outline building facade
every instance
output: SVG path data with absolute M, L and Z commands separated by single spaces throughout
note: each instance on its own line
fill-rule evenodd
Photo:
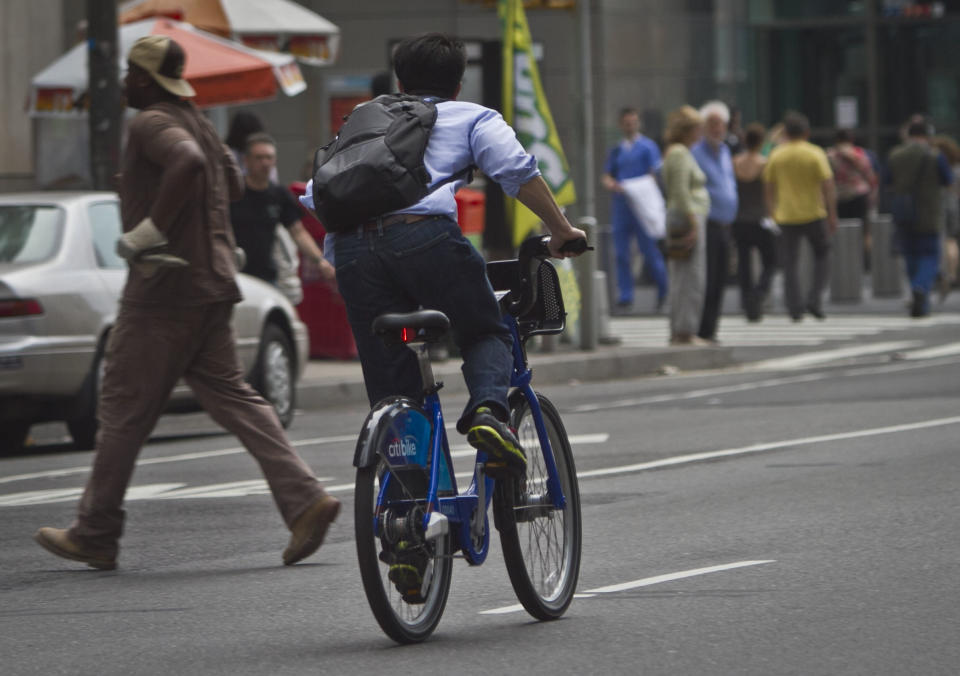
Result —
M 928 112 L 942 132 L 960 136 L 957 115 L 960 80 L 960 0 L 930 3 L 899 0 L 577 0 L 588 3 L 590 45 L 581 44 L 581 5 L 557 3 L 567 8 L 529 8 L 527 14 L 534 40 L 540 46 L 539 69 L 565 151 L 580 186 L 589 166 L 599 174 L 607 149 L 618 139 L 617 112 L 626 105 L 641 109 L 647 133 L 659 141 L 666 112 L 682 104 L 698 105 L 719 97 L 741 109 L 744 122 L 758 120 L 770 126 L 789 108 L 805 112 L 813 123 L 815 140 L 826 143 L 837 126 L 857 127 L 864 143 L 882 153 L 895 142 L 900 124 L 913 112 Z M 309 89 L 299 96 L 251 106 L 278 141 L 281 181 L 288 182 L 305 177 L 315 148 L 328 140 L 343 112 L 368 95 L 371 77 L 388 67 L 390 46 L 402 37 L 426 31 L 455 32 L 469 42 L 471 63 L 464 84 L 464 97 L 488 103 L 495 69 L 487 62 L 501 31 L 493 0 L 297 0 L 339 26 L 342 46 L 337 64 L 327 68 L 301 67 Z M 0 113 L 0 192 L 36 185 L 31 143 L 35 144 L 36 126 L 22 113 L 31 77 L 74 43 L 84 4 L 71 0 L 9 0 L 0 4 L 0 85 L 6 91 Z M 590 49 L 593 128 L 585 131 L 581 64 L 583 48 Z M 233 109 L 214 111 L 212 117 L 223 132 Z M 599 193 L 595 208 L 602 223 L 607 217 L 607 199 Z M 584 157 L 585 133 L 593 134 L 594 157 Z

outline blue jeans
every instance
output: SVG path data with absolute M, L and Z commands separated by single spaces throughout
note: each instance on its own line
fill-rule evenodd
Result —
M 666 266 L 656 241 L 649 236 L 641 224 L 630 210 L 625 198 L 621 195 L 614 195 L 613 202 L 612 234 L 613 234 L 618 295 L 618 302 L 628 304 L 633 302 L 634 294 L 634 282 L 631 263 L 631 240 L 635 237 L 647 268 L 657 287 L 657 297 L 659 301 L 667 296 L 668 284 Z
M 404 345 L 387 346 L 370 331 L 372 322 L 378 315 L 391 312 L 412 312 L 422 307 L 443 311 L 451 321 L 453 336 L 464 360 L 462 372 L 470 394 L 470 399 L 458 424 L 458 429 L 463 433 L 477 405 L 493 404 L 508 412 L 507 396 L 512 368 L 512 338 L 501 320 L 500 309 L 486 275 L 484 259 L 463 236 L 457 224 L 447 217 L 435 216 L 416 223 L 391 225 L 379 231 L 339 233 L 334 241 L 337 281 L 356 342 L 370 405 L 388 396 L 403 395 L 421 402 L 423 386 L 416 355 Z
M 905 259 L 907 273 L 912 290 L 921 292 L 925 295 L 930 293 L 939 270 L 940 254 L 940 240 L 938 234 L 913 233 L 901 227 L 898 233 L 900 238 L 899 243 Z

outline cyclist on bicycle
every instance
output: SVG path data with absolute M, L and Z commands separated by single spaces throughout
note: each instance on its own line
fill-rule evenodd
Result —
M 526 459 L 516 435 L 508 426 L 508 391 L 512 366 L 511 335 L 501 322 L 499 306 L 486 276 L 484 259 L 464 237 L 457 224 L 455 194 L 463 179 L 441 186 L 413 205 L 335 237 L 334 252 L 337 280 L 356 342 L 371 406 L 389 395 L 403 395 L 421 401 L 423 388 L 416 354 L 402 345 L 387 345 L 371 333 L 371 322 L 379 315 L 392 312 L 410 312 L 422 307 L 440 310 L 450 318 L 453 336 L 464 359 L 462 371 L 471 397 L 456 427 L 469 443 L 511 469 L 523 469 Z M 536 159 L 525 151 L 498 112 L 473 103 L 456 101 L 466 64 L 463 43 L 452 37 L 435 32 L 403 41 L 394 52 L 394 69 L 403 93 L 434 98 L 438 114 L 423 159 L 433 182 L 439 182 L 473 164 L 542 219 L 551 233 L 550 252 L 558 258 L 574 255 L 558 251 L 565 242 L 586 237 L 582 231 L 573 227 L 562 213 L 538 169 Z

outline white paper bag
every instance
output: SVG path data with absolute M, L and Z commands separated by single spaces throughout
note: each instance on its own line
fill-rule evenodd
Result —
M 620 182 L 631 211 L 649 236 L 655 240 L 663 239 L 666 233 L 665 224 L 666 212 L 664 199 L 656 180 L 650 173 L 641 177 L 626 179 Z

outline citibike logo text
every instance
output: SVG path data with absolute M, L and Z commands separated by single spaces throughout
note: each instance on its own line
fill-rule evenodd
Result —
M 413 436 L 409 435 L 401 439 L 394 439 L 387 447 L 387 457 L 393 459 L 405 459 L 415 457 L 417 453 L 417 439 Z

